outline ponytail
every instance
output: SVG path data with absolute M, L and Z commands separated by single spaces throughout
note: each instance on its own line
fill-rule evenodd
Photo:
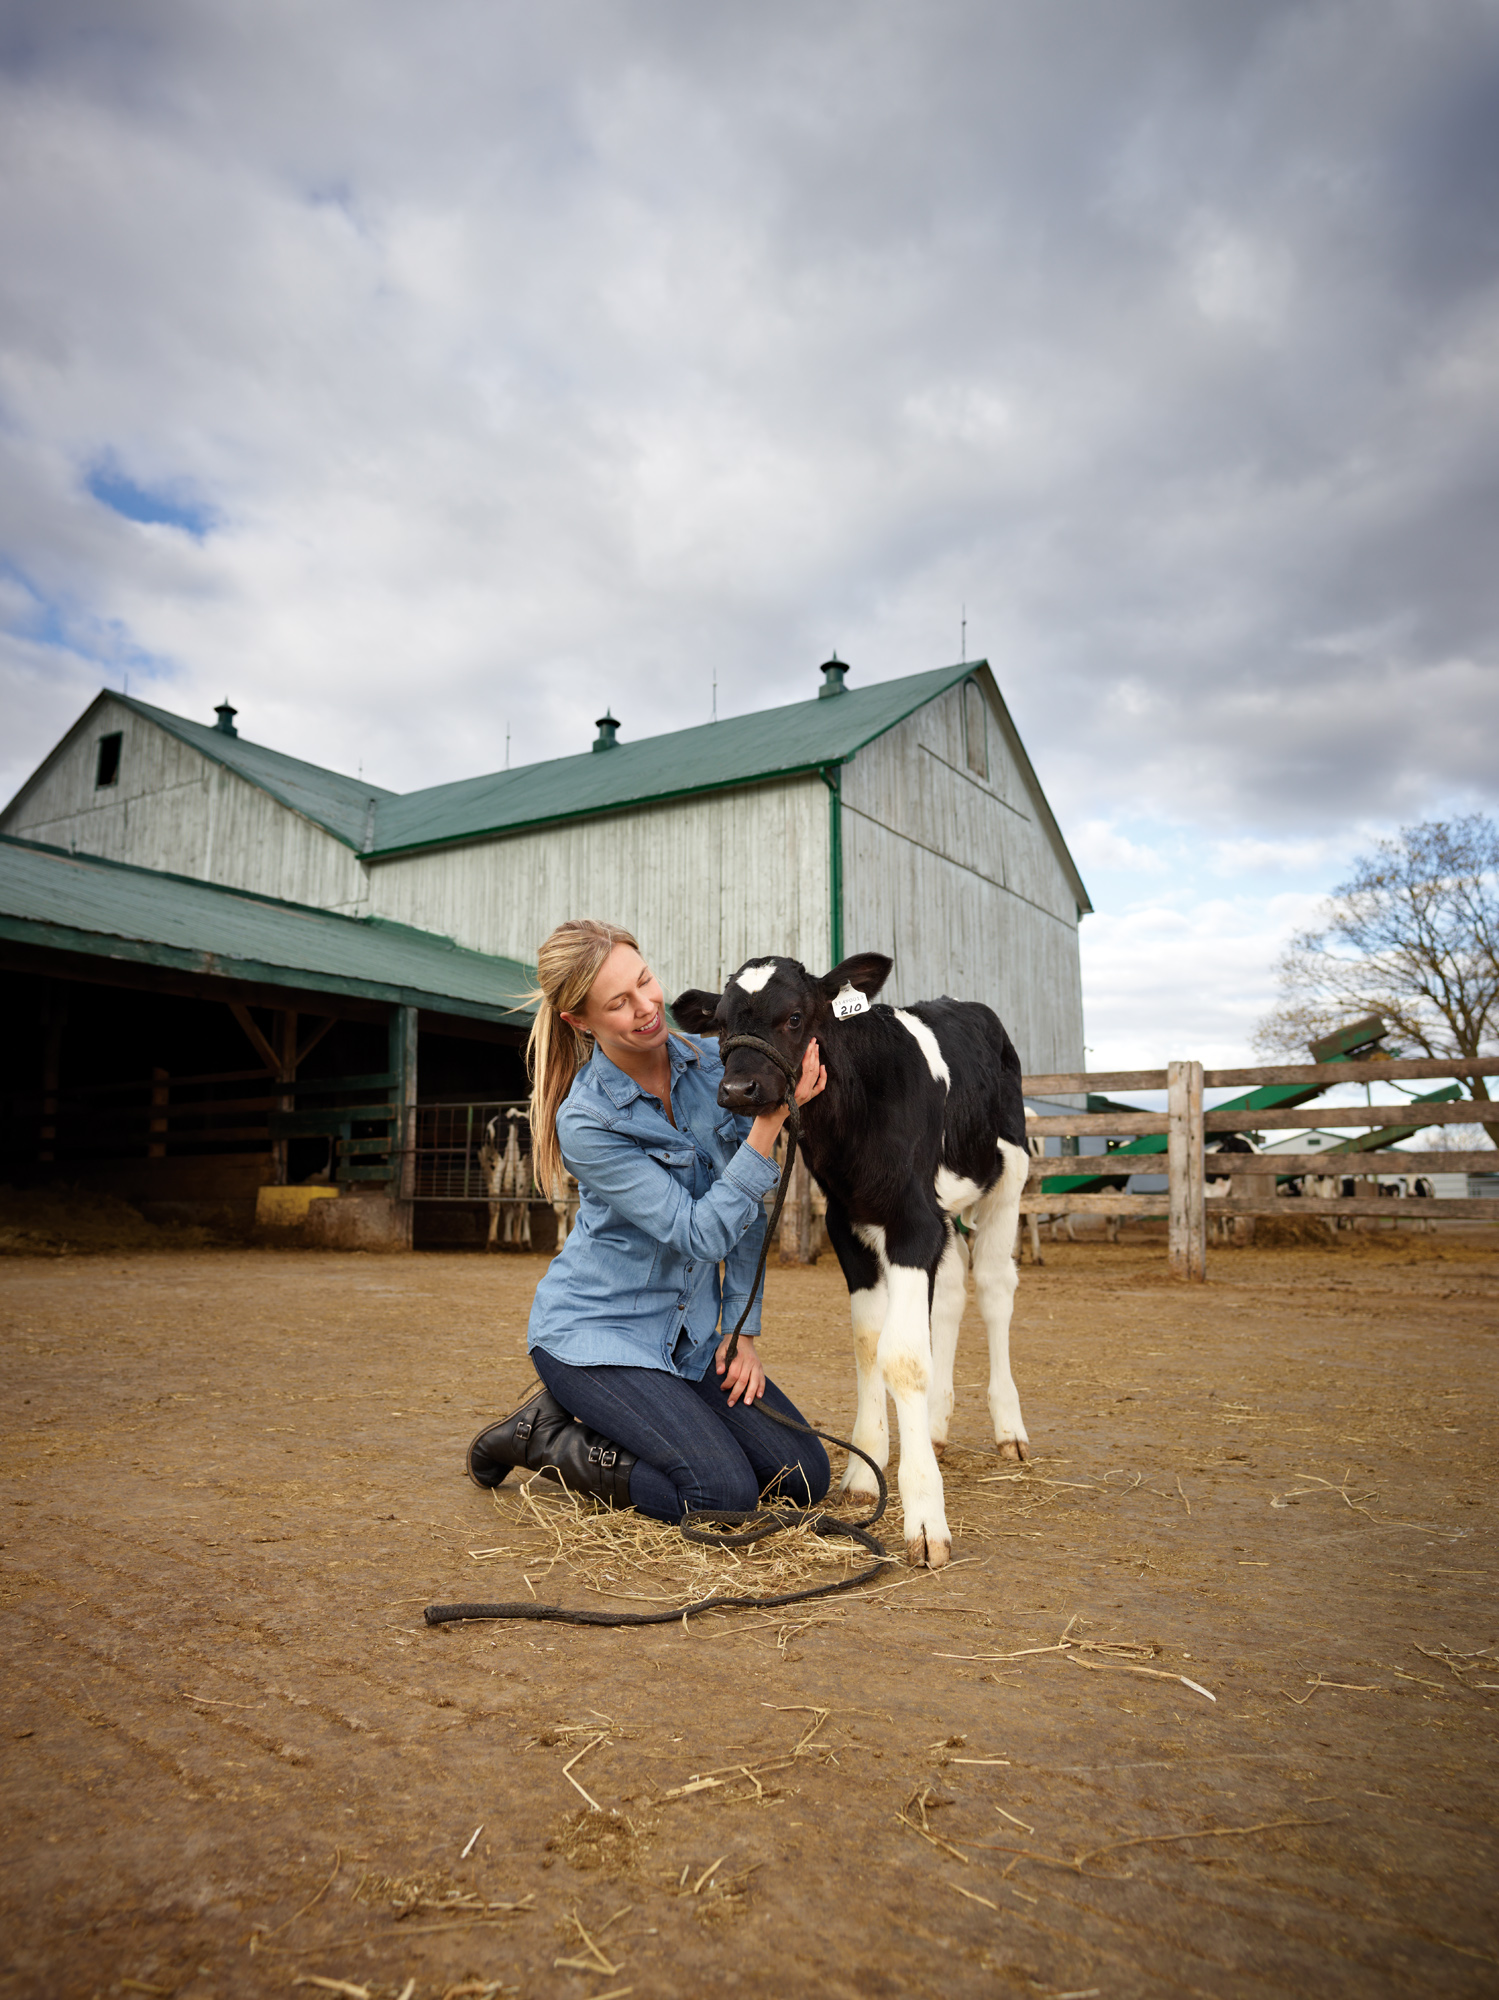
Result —
M 536 1011 L 527 1049 L 527 1067 L 532 1086 L 529 1117 L 535 1180 L 547 1198 L 565 1171 L 556 1134 L 556 1119 L 579 1068 L 590 1058 L 593 1040 L 561 1017 L 564 1012 L 578 1012 L 610 952 L 619 944 L 640 948 L 629 931 L 589 919 L 574 919 L 560 924 L 541 945 L 537 957 Z

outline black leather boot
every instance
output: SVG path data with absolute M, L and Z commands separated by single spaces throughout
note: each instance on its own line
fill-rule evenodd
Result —
M 467 1454 L 467 1471 L 476 1484 L 489 1490 L 500 1485 L 512 1469 L 539 1473 L 565 1486 L 572 1493 L 599 1499 L 611 1507 L 629 1506 L 629 1476 L 636 1459 L 571 1417 L 544 1387 L 510 1415 L 483 1429 L 473 1440 Z

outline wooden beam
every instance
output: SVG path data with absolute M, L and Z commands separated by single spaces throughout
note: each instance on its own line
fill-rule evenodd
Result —
M 1262 1067 L 1205 1071 L 1205 1088 L 1249 1088 L 1311 1084 L 1360 1083 L 1405 1080 L 1455 1080 L 1466 1077 L 1499 1075 L 1499 1058 L 1457 1058 L 1427 1058 Z
M 1274 1171 L 1278 1176 L 1317 1173 L 1366 1175 L 1370 1174 L 1499 1173 L 1499 1150 L 1490 1149 L 1480 1152 L 1397 1151 L 1264 1153 L 1253 1157 L 1266 1164 L 1260 1171 Z M 1243 1173 L 1243 1154 L 1207 1154 L 1204 1168 L 1208 1178 L 1222 1179 L 1229 1173 Z
M 295 1058 L 295 1068 L 299 1070 L 302 1064 L 311 1053 L 338 1023 L 339 1016 L 329 1016 L 321 1021 L 308 1038 L 297 1050 Z
M 397 1105 L 391 1133 L 396 1196 L 403 1207 L 405 1248 L 412 1247 L 412 1211 L 410 1206 L 415 1187 L 416 1110 L 418 1087 L 419 1016 L 417 1008 L 406 1006 L 392 1010 L 388 1040 L 390 1070 L 399 1078 L 393 1093 Z
M 238 999 L 228 999 L 227 1004 L 233 1016 L 272 1075 L 277 1076 L 280 1070 L 280 1060 L 276 1050 L 254 1021 L 245 1003 Z
M 1202 1065 L 1194 1061 L 1172 1062 L 1168 1074 L 1169 1263 L 1174 1276 L 1187 1282 L 1205 1281 L 1205 1241 L 1203 1147 Z
M 1452 1079 L 1499 1075 L 1499 1057 L 1459 1058 L 1423 1058 L 1251 1067 L 1204 1071 L 1205 1089 L 1311 1085 L 1330 1088 L 1335 1084 L 1389 1080 Z M 1023 1076 L 1021 1089 L 1026 1096 L 1105 1094 L 1114 1090 L 1157 1091 L 1167 1088 L 1166 1069 L 1107 1072 L 1049 1073 Z
M 1049 1196 L 1027 1192 L 1021 1197 L 1020 1212 L 1027 1215 L 1063 1215 L 1071 1212 L 1164 1217 L 1168 1215 L 1169 1204 L 1167 1192 L 1152 1195 L 1080 1193 Z
M 1098 1113 L 1026 1114 L 1026 1136 L 1106 1135 L 1111 1136 L 1167 1135 L 1171 1127 L 1168 1114 L 1156 1111 Z M 1105 1156 L 1064 1156 L 1066 1160 L 1099 1158 Z M 1054 1171 L 1074 1171 L 1070 1164 Z
M 1235 1132 L 1278 1129 L 1399 1127 L 1417 1129 L 1440 1124 L 1499 1123 L 1499 1102 L 1466 1100 L 1442 1103 L 1364 1106 L 1349 1105 L 1206 1112 L 1203 1125 L 1208 1132 Z M 1104 1129 L 1109 1114 L 1098 1114 L 1100 1122 L 1094 1129 Z M 1043 1121 L 1037 1120 L 1031 1129 L 1040 1129 Z
M 1040 1074 L 1021 1078 L 1023 1095 L 1044 1097 L 1108 1092 L 1114 1090 L 1163 1090 L 1167 1088 L 1168 1074 L 1165 1069 L 1094 1073 L 1068 1073 Z
M 1239 1215 L 1272 1216 L 1288 1220 L 1303 1216 L 1414 1217 L 1431 1221 L 1454 1220 L 1480 1220 L 1499 1225 L 1499 1197 L 1459 1199 L 1372 1197 L 1342 1198 L 1298 1198 L 1254 1199 L 1229 1197 L 1211 1202 L 1212 1212 Z

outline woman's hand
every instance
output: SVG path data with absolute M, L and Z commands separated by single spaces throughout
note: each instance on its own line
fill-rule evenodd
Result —
M 798 1107 L 804 1105 L 825 1089 L 827 1080 L 826 1067 L 821 1063 L 818 1043 L 814 1037 L 809 1043 L 803 1057 L 801 1071 L 795 1089 L 795 1096 Z M 769 1159 L 788 1115 L 789 1105 L 784 1101 L 779 1105 L 756 1116 L 747 1143 Z
M 727 1393 L 730 1408 L 742 1398 L 748 1406 L 763 1396 L 767 1380 L 752 1337 L 741 1335 L 732 1362 L 725 1363 L 730 1336 L 725 1336 L 719 1344 L 715 1358 L 715 1368 Z
M 827 1080 L 826 1067 L 821 1063 L 819 1045 L 813 1037 L 804 1053 L 801 1072 L 795 1092 L 797 1106 L 804 1105 L 825 1089 Z

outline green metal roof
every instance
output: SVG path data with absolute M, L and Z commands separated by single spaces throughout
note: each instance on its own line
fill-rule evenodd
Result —
M 407 794 L 379 802 L 372 858 L 722 789 L 839 763 L 983 666 L 982 662 L 967 663 L 657 736 Z
M 371 807 L 398 797 L 386 789 L 289 756 L 222 731 L 215 726 L 196 723 L 128 696 L 115 694 L 111 698 L 262 789 L 360 852 L 371 832 Z
M 987 663 L 981 659 L 631 742 L 402 794 L 316 766 L 123 695 L 103 693 L 63 742 L 71 744 L 105 700 L 119 702 L 314 822 L 369 861 L 835 767 L 967 678 L 979 678 L 998 709 L 1001 727 L 1036 802 L 1038 816 L 1071 883 L 1081 913 L 1093 907 Z M 40 775 L 40 770 L 19 793 L 9 812 Z
M 529 1026 L 531 970 L 516 962 L 460 947 L 444 937 L 379 918 L 356 918 L 0 835 L 0 939 L 219 977 L 362 997 L 520 1026 Z

